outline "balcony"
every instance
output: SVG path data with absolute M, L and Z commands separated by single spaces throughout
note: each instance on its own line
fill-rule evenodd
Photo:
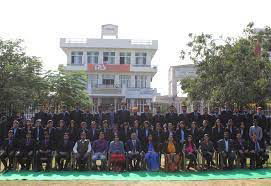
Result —
M 87 71 L 87 66 L 86 66 L 83 64 L 69 64 L 66 66 L 64 66 L 64 70 L 69 71 Z
M 130 67 L 130 71 L 133 72 L 150 72 L 156 74 L 157 72 L 157 66 L 148 65 L 136 64 L 132 64 Z
M 88 89 L 88 93 L 89 91 L 90 95 L 95 96 L 122 96 L 123 92 L 123 89 L 118 85 L 111 85 L 101 84 L 97 84 L 96 86 L 92 88 L 90 86 Z

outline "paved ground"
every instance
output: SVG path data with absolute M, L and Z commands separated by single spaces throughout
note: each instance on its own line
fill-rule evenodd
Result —
M 257 180 L 225 180 L 203 181 L 183 181 L 185 182 L 177 181 L 169 181 L 171 182 L 163 181 L 149 181 L 145 182 L 141 181 L 135 182 L 137 181 L 71 181 L 67 182 L 63 181 L 41 181 L 37 182 L 31 181 L 0 181 L 0 185 L 3 186 L 49 186 L 47 185 L 54 186 L 74 186 L 93 185 L 102 186 L 106 185 L 115 186 L 128 186 L 141 185 L 148 186 L 146 185 L 175 186 L 190 186 L 194 185 L 199 186 L 224 186 L 229 185 L 244 186 L 248 185 L 263 186 L 270 186 L 271 184 L 271 179 L 259 179 Z

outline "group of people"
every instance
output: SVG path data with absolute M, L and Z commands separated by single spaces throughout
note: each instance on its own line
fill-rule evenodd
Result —
M 262 168 L 269 157 L 266 148 L 270 141 L 270 121 L 262 112 L 260 106 L 253 115 L 245 111 L 225 109 L 221 111 L 216 109 L 209 115 L 207 107 L 201 115 L 196 108 L 192 113 L 187 113 L 187 107 L 183 105 L 181 114 L 177 114 L 174 106 L 169 106 L 169 112 L 162 115 L 158 106 L 154 115 L 146 104 L 143 113 L 138 114 L 136 110 L 131 113 L 126 107 L 126 103 L 122 103 L 121 109 L 115 112 L 113 107 L 105 113 L 100 105 L 97 113 L 92 113 L 88 110 L 82 111 L 78 105 L 70 113 L 64 105 L 63 111 L 58 114 L 46 112 L 42 109 L 31 119 L 13 118 L 11 124 L 2 116 L 0 122 L 0 158 L 5 170 L 14 169 L 19 163 L 22 170 L 29 170 L 31 166 L 33 170 L 42 171 L 44 162 L 46 165 L 45 169 L 50 170 L 52 166 L 52 159 L 55 158 L 57 170 L 80 169 L 78 170 L 92 169 L 122 171 L 146 169 L 150 171 L 157 171 L 161 169 L 161 155 L 165 156 L 165 163 L 164 170 L 169 171 L 177 171 L 181 169 L 197 169 L 200 155 L 205 162 L 202 168 L 207 169 L 218 167 L 224 169 L 232 169 L 236 167 L 247 168 L 247 159 L 250 159 L 249 169 Z

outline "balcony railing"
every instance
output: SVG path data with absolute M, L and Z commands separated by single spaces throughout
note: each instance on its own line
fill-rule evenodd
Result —
M 117 84 L 112 85 L 110 84 L 98 84 L 93 87 L 95 88 L 121 88 L 121 86 Z

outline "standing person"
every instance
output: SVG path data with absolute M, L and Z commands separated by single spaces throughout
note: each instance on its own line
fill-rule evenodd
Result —
M 7 135 L 8 131 L 6 130 L 8 130 L 7 125 L 8 127 L 8 119 L 5 113 L 3 113 L 2 115 L 1 113 L 0 120 L 0 141 L 5 139 Z
M 152 134 L 149 134 L 147 143 L 145 143 L 144 149 L 145 155 L 145 159 L 147 166 L 147 170 L 150 171 L 159 171 L 160 167 L 160 161 L 158 152 L 159 152 L 157 144 L 153 141 L 153 139 Z
M 67 130 L 66 130 L 69 134 L 69 139 L 75 143 L 79 138 L 79 130 L 75 125 L 75 123 L 72 119 L 71 122 Z
M 188 113 L 187 112 L 187 106 L 186 105 L 182 105 L 182 112 L 179 116 L 179 121 L 183 121 L 187 127 L 188 126 L 190 125 L 189 121 L 190 123 L 190 118 Z
M 91 127 L 88 132 L 88 136 L 91 142 L 93 142 L 99 138 L 99 129 L 97 129 L 97 126 L 95 121 L 92 121 L 91 123 Z
M 230 132 L 226 131 L 224 133 L 224 139 L 219 140 L 218 143 L 218 152 L 220 153 L 221 157 L 221 162 L 222 160 L 224 165 L 223 167 L 224 169 L 229 168 L 229 169 L 233 169 L 233 163 L 236 157 L 235 156 L 234 145 L 234 141 L 231 139 L 229 139 L 229 133 Z M 228 167 L 227 164 L 227 159 L 228 161 Z
M 165 122 L 165 118 L 163 114 L 161 113 L 161 109 L 159 105 L 156 109 L 156 113 L 153 117 L 152 122 L 153 125 L 157 125 L 155 124 L 158 123 L 164 124 Z
M 254 117 L 253 124 L 254 125 L 249 128 L 249 136 L 252 141 L 252 138 L 253 134 L 256 134 L 256 137 L 258 141 L 261 141 L 263 137 L 263 132 L 261 127 L 259 126 L 258 125 L 258 120 Z
M 114 106 L 112 105 L 111 104 L 109 109 L 111 110 L 107 113 L 106 114 L 106 118 L 109 125 L 109 128 L 112 128 L 116 125 L 117 121 L 117 115 L 114 111 Z
M 83 112 L 80 108 L 79 103 L 76 103 L 75 111 L 74 109 L 70 114 L 71 121 L 72 120 L 74 120 L 77 125 L 79 125 L 83 120 Z
M 86 138 L 86 132 L 81 132 L 80 136 L 80 140 L 78 140 L 75 144 L 73 148 L 73 152 L 74 152 L 77 163 L 79 166 L 79 170 L 85 170 L 86 168 L 86 161 L 87 163 L 89 156 L 90 158 L 91 148 L 91 142 L 87 139 Z
M 69 138 L 69 133 L 65 132 L 62 138 L 59 138 L 59 141 L 57 145 L 56 152 L 56 162 L 58 166 L 58 170 L 67 170 L 68 168 L 69 163 L 71 158 L 71 154 L 73 150 L 74 143 Z M 63 168 L 63 162 L 61 160 L 62 158 L 66 160 L 64 166 Z
M 109 162 L 109 167 L 112 166 L 113 170 L 118 172 L 124 170 L 125 160 L 125 151 L 123 142 L 119 140 L 119 139 L 118 135 L 115 135 L 114 139 L 115 140 L 111 142 L 109 148 L 109 155 L 110 159 Z
M 133 107 L 132 110 L 132 115 L 130 117 L 130 124 L 134 124 L 135 121 L 138 121 L 139 122 L 140 120 L 140 116 L 138 114 L 138 108 L 137 107 Z
M 47 123 L 48 119 L 48 115 L 47 114 L 44 110 L 44 109 L 43 105 L 40 109 L 41 110 L 37 113 L 35 113 L 34 120 L 35 123 L 36 121 L 36 120 L 40 119 L 41 121 L 41 125 L 44 127 Z
M 103 113 L 103 109 L 101 105 L 99 106 L 98 107 L 98 111 L 95 115 L 94 117 L 96 122 L 99 128 L 101 126 L 103 121 L 106 120 L 106 116 L 104 112 Z
M 123 124 L 125 122 L 130 122 L 130 112 L 127 108 L 127 104 L 126 102 L 122 102 L 121 105 L 121 109 L 117 111 L 117 118 L 118 124 Z
M 59 112 L 58 119 L 58 123 L 61 119 L 62 120 L 66 123 L 65 124 L 66 127 L 69 126 L 71 119 L 70 113 L 68 112 L 67 108 L 68 107 L 64 105 L 62 108 L 62 112 L 60 114 Z M 79 128 L 80 123 L 76 123 L 76 126 Z
M 194 120 L 196 123 L 200 123 L 202 120 L 201 114 L 198 112 L 198 108 L 196 107 L 194 107 L 194 111 L 189 114 L 189 123 L 188 127 L 190 128 L 191 126 L 191 124 Z
M 209 114 L 208 113 L 208 108 L 205 107 L 203 110 L 203 114 L 201 115 L 201 119 L 200 123 L 202 123 L 203 120 L 207 120 L 210 125 L 213 126 L 214 125 L 212 116 Z
M 215 165 L 212 159 L 213 159 L 214 150 L 214 146 L 212 141 L 209 140 L 209 136 L 210 135 L 206 134 L 205 133 L 204 138 L 200 145 L 200 149 L 203 157 L 206 159 L 207 163 L 207 169 L 211 168 L 210 167 Z
M 145 112 L 141 113 L 140 118 L 141 123 L 145 123 L 143 122 L 147 121 L 151 123 L 152 121 L 152 113 L 150 112 L 149 105 L 144 105 L 144 111 Z
M 179 122 L 179 118 L 177 112 L 176 114 L 176 109 L 172 104 L 169 108 L 169 112 L 167 114 L 166 112 L 165 118 L 165 122 L 168 123 L 172 123 L 174 126 L 175 128 L 178 122 Z
M 92 113 L 91 113 L 89 108 L 88 107 L 82 115 L 82 121 L 86 122 L 88 126 L 90 125 L 93 120 L 94 122 L 94 117 Z

